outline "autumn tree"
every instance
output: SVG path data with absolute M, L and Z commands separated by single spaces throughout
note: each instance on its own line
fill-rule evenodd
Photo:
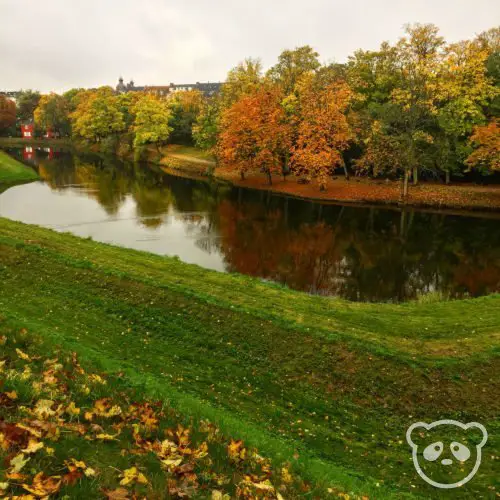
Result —
M 364 144 L 365 150 L 363 155 L 354 161 L 355 167 L 362 172 L 370 175 L 377 176 L 384 174 L 390 174 L 404 169 L 405 156 L 404 145 L 397 136 L 389 133 L 385 128 L 384 122 L 376 120 L 371 123 L 371 128 L 364 140 Z
M 352 135 L 346 114 L 353 97 L 353 92 L 347 84 L 343 83 L 330 85 L 323 89 L 315 89 L 310 78 L 303 83 L 299 93 L 301 119 L 298 129 L 298 137 L 296 145 L 292 149 L 291 165 L 293 170 L 297 175 L 309 178 L 315 178 L 322 190 L 326 189 L 326 182 L 328 177 L 336 167 L 344 166 L 342 153 L 348 146 Z
M 160 145 L 167 141 L 172 130 L 170 125 L 171 113 L 169 105 L 167 101 L 152 94 L 147 93 L 142 95 L 133 106 L 132 111 L 134 118 L 133 126 L 134 140 L 134 147 L 138 148 L 147 144 L 154 144 L 160 153 Z
M 405 145 L 407 156 L 404 168 L 403 189 L 403 200 L 408 195 L 408 180 L 412 172 L 415 185 L 417 183 L 419 170 L 426 165 L 427 154 L 429 147 L 433 142 L 433 137 L 430 132 L 436 119 L 437 107 L 439 96 L 438 76 L 443 53 L 444 39 L 438 35 L 438 28 L 431 24 L 417 24 L 405 27 L 407 36 L 400 39 L 396 46 L 398 76 L 399 76 L 398 86 L 392 91 L 392 102 L 399 108 L 401 116 L 396 133 L 400 133 Z
M 221 110 L 228 109 L 243 96 L 251 93 L 258 89 L 262 82 L 262 65 L 259 59 L 246 58 L 243 62 L 239 63 L 236 67 L 230 70 L 222 87 L 219 99 Z
M 58 94 L 52 93 L 42 96 L 37 107 L 34 112 L 34 118 L 36 126 L 45 131 L 50 130 L 63 134 L 70 134 L 70 106 L 68 100 Z
M 218 151 L 222 162 L 229 167 L 235 169 L 239 172 L 242 179 L 248 170 L 262 169 L 266 174 L 271 185 L 273 173 L 282 173 L 284 156 L 290 145 L 284 110 L 281 105 L 283 95 L 280 88 L 267 84 L 252 93 L 242 97 L 228 109 L 223 112 L 221 120 L 221 132 Z
M 0 132 L 10 128 L 15 124 L 16 118 L 16 106 L 15 102 L 0 93 Z
M 468 141 L 474 127 L 482 124 L 487 120 L 484 111 L 490 102 L 494 99 L 498 92 L 493 81 L 487 74 L 486 64 L 488 57 L 488 51 L 476 43 L 469 41 L 464 41 L 446 46 L 438 81 L 439 102 L 437 116 L 441 133 L 445 136 L 446 143 L 439 142 L 439 147 L 449 149 L 450 162 L 445 162 L 443 166 L 448 180 L 450 170 L 459 170 L 471 152 Z
M 467 160 L 467 164 L 472 168 L 479 169 L 486 173 L 490 173 L 493 171 L 500 171 L 500 120 L 494 118 L 488 125 L 476 127 L 474 133 L 471 138 L 471 142 L 476 148 L 472 153 Z
M 71 115 L 72 128 L 74 135 L 96 142 L 105 137 L 123 132 L 126 126 L 122 110 L 120 108 L 120 101 L 113 91 L 110 87 L 102 87 L 96 90 L 84 91 L 80 96 L 79 102 L 75 110 Z

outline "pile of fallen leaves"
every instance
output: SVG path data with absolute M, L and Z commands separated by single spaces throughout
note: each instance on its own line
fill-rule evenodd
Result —
M 50 359 L 36 354 L 43 352 L 43 341 L 25 331 L 13 331 L 2 328 L 0 336 L 0 498 L 34 499 L 51 497 L 128 499 L 137 498 L 201 498 L 226 499 L 235 497 L 275 499 L 295 497 L 310 491 L 310 487 L 292 475 L 287 463 L 274 470 L 270 461 L 244 445 L 243 441 L 226 438 L 214 424 L 204 420 L 197 422 L 187 419 L 165 404 L 142 400 L 122 377 L 86 372 L 75 355 L 52 351 Z

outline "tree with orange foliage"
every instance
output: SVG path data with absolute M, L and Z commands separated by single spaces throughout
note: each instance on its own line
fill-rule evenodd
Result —
M 316 88 L 310 78 L 303 82 L 299 91 L 300 119 L 296 144 L 292 149 L 291 165 L 296 174 L 316 179 L 321 190 L 325 190 L 327 178 L 335 168 L 344 165 L 342 153 L 348 146 L 352 136 L 346 113 L 355 94 L 346 83 L 331 84 L 323 88 Z
M 7 129 L 15 124 L 16 118 L 16 106 L 15 102 L 3 95 L 0 95 L 0 130 Z
M 471 138 L 471 142 L 477 146 L 477 149 L 471 154 L 467 160 L 467 164 L 472 168 L 478 168 L 488 173 L 492 171 L 500 171 L 500 120 L 494 118 L 490 123 L 484 126 L 475 127 L 474 133 Z
M 283 97 L 282 91 L 275 85 L 265 85 L 251 93 L 242 97 L 223 113 L 221 121 L 221 131 L 218 148 L 220 160 L 225 165 L 238 170 L 242 180 L 247 171 L 259 168 L 266 173 L 270 184 L 272 184 L 272 173 L 283 173 L 284 159 L 290 147 L 289 133 L 284 111 L 281 105 Z

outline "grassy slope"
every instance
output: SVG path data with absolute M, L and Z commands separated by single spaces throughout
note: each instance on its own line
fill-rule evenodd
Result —
M 491 431 L 486 457 L 476 478 L 461 490 L 462 496 L 486 496 L 499 486 L 495 468 L 500 444 L 498 440 L 500 401 L 499 358 L 500 296 L 432 304 L 356 304 L 329 298 L 311 297 L 247 277 L 224 275 L 150 254 L 113 247 L 35 227 L 0 219 L 0 309 L 11 325 L 36 330 L 51 342 L 60 343 L 110 371 L 122 371 L 146 393 L 166 399 L 186 413 L 213 418 L 231 435 L 241 437 L 275 459 L 292 459 L 295 470 L 311 479 L 380 498 L 405 494 L 432 496 L 439 494 L 415 476 L 404 434 L 413 421 L 452 418 L 464 421 L 479 420 Z
M 131 389 L 123 376 L 110 377 L 103 373 L 96 373 L 89 364 L 62 350 L 54 348 L 38 335 L 27 331 L 11 329 L 0 319 L 0 437 L 0 496 L 27 494 L 37 482 L 35 475 L 42 473 L 50 479 L 43 479 L 41 495 L 56 494 L 63 498 L 80 499 L 102 498 L 104 492 L 115 492 L 113 498 L 141 498 L 158 499 L 181 492 L 191 496 L 223 498 L 223 494 L 234 495 L 267 493 L 270 498 L 279 498 L 278 490 L 289 498 L 298 497 L 304 491 L 325 496 L 326 491 L 311 491 L 308 484 L 291 475 L 286 465 L 276 468 L 255 450 L 246 449 L 243 443 L 224 436 L 215 425 L 205 420 L 194 420 L 161 403 L 145 399 L 141 391 Z M 16 456 L 29 461 L 21 470 L 22 477 L 12 476 L 12 464 L 17 463 Z M 131 473 L 134 466 L 141 472 L 141 477 L 121 485 L 125 472 Z M 32 453 L 26 450 L 29 443 Z
M 38 175 L 30 168 L 24 165 L 18 161 L 12 158 L 4 152 L 0 151 L 0 184 L 10 184 L 37 179 Z

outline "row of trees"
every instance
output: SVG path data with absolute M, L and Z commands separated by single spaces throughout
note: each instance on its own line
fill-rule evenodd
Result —
M 43 95 L 30 91 L 20 93 L 17 109 L 13 101 L 0 96 L 0 129 L 12 136 L 16 133 L 15 126 L 19 127 L 21 123 L 34 120 L 36 130 L 40 135 L 49 130 L 60 136 L 69 136 L 95 143 L 101 143 L 107 151 L 111 150 L 115 152 L 118 147 L 123 146 L 140 152 L 145 145 L 153 144 L 158 147 L 169 140 L 177 142 L 192 142 L 191 128 L 201 110 L 203 95 L 197 91 L 179 93 L 167 99 L 161 98 L 151 93 L 137 92 L 118 94 L 109 86 L 96 89 L 73 89 L 61 95 L 54 93 Z
M 111 150 L 125 146 L 140 152 L 148 143 L 158 146 L 168 141 L 190 143 L 212 152 L 219 163 L 238 172 L 243 179 L 248 171 L 263 171 L 271 184 L 274 175 L 286 175 L 292 171 L 302 182 L 315 181 L 324 190 L 328 179 L 337 168 L 343 168 L 348 179 L 350 171 L 360 175 L 401 177 L 403 181 L 403 195 L 407 193 L 409 180 L 417 183 L 420 175 L 444 177 L 448 183 L 452 175 L 459 176 L 473 168 L 485 175 L 500 169 L 500 28 L 494 28 L 470 40 L 446 44 L 435 26 L 417 24 L 406 28 L 405 35 L 394 44 L 384 42 L 377 51 L 357 51 L 343 64 L 320 64 L 318 53 L 308 46 L 284 51 L 274 66 L 264 73 L 258 60 L 248 59 L 230 71 L 220 93 L 213 98 L 205 98 L 198 91 L 183 92 L 164 98 L 141 92 L 117 94 L 108 86 L 93 90 L 74 89 L 62 95 L 52 94 L 42 96 L 28 92 L 18 103 L 18 117 L 22 120 L 31 109 L 38 127 L 109 146 Z M 12 116 L 12 105 L 0 102 L 0 128 L 5 116 Z
M 472 39 L 447 45 L 434 25 L 406 26 L 405 35 L 394 44 L 383 43 L 378 51 L 358 51 L 344 64 L 321 65 L 316 52 L 308 46 L 282 52 L 277 63 L 264 75 L 259 61 L 247 60 L 231 71 L 219 99 L 205 104 L 192 132 L 199 147 L 211 148 L 224 165 L 238 170 L 243 178 L 248 170 L 259 169 L 267 174 L 271 183 L 273 173 L 286 174 L 291 170 L 305 181 L 315 179 L 322 190 L 335 168 L 343 168 L 348 179 L 350 169 L 359 174 L 400 176 L 404 181 L 404 196 L 411 178 L 417 184 L 420 174 L 444 177 L 448 183 L 452 174 L 460 175 L 474 167 L 485 175 L 500 169 L 500 28 L 494 28 Z

